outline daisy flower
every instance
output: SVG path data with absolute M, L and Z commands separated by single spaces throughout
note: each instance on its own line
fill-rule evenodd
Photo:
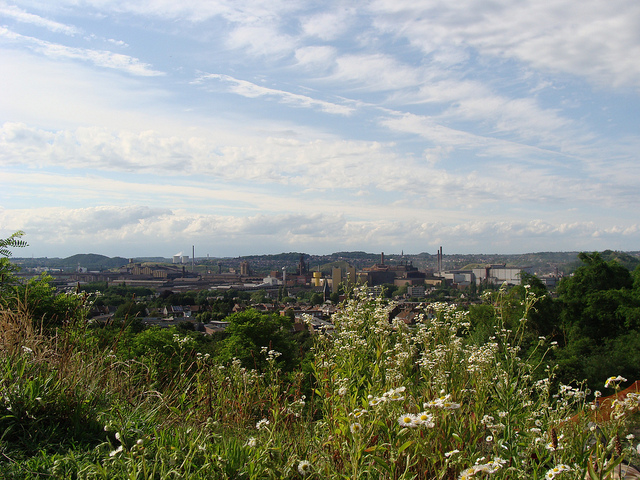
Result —
M 426 412 L 421 412 L 414 417 L 417 424 L 421 425 L 427 428 L 431 428 L 435 427 L 435 423 L 433 420 L 433 415 Z
M 311 465 L 309 461 L 304 460 L 299 462 L 298 467 L 298 472 L 303 476 L 305 476 L 310 473 L 311 469 Z
M 398 418 L 398 422 L 402 427 L 406 427 L 415 428 L 417 425 L 416 421 L 414 416 L 410 414 L 404 414 Z
M 256 429 L 260 430 L 261 429 L 265 427 L 270 423 L 268 419 L 264 418 L 263 419 L 257 422 L 256 425 Z
M 612 376 L 607 379 L 605 383 L 605 388 L 609 388 L 610 386 L 615 387 L 618 383 L 627 381 L 627 379 L 623 377 L 618 375 L 617 377 Z

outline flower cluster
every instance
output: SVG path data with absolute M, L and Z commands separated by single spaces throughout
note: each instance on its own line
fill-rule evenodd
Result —
M 183 337 L 178 334 L 173 334 L 173 342 L 176 343 L 181 346 L 185 346 L 191 343 L 195 342 L 195 341 L 192 337 L 186 336 Z
M 611 403 L 612 408 L 612 412 L 611 416 L 615 419 L 619 419 L 623 417 L 627 414 L 632 412 L 636 410 L 640 407 L 640 394 L 634 393 L 629 393 L 623 398 L 618 398 L 614 399 Z
M 565 464 L 560 464 L 547 471 L 545 475 L 545 480 L 552 480 L 557 475 L 563 472 L 570 471 L 571 471 L 571 467 Z
M 453 410 L 461 408 L 461 404 L 450 401 L 451 397 L 449 393 L 438 398 L 424 403 L 423 406 L 426 409 L 430 409 L 434 408 L 438 409 Z
M 617 376 L 613 376 L 608 378 L 604 384 L 605 388 L 616 387 L 617 387 L 619 383 L 628 381 L 627 380 L 627 379 L 619 375 Z
M 369 406 L 375 406 L 381 403 L 389 402 L 394 401 L 403 401 L 406 397 L 402 394 L 406 391 L 406 387 L 402 386 L 395 389 L 392 389 L 386 392 L 380 397 L 376 397 L 370 396 L 369 401 Z
M 271 350 L 267 349 L 269 348 L 265 346 L 261 347 L 261 353 L 265 354 L 267 355 L 267 359 L 268 361 L 272 361 L 276 359 L 278 357 L 282 355 L 282 353 L 272 349 Z
M 418 414 L 412 414 L 406 413 L 402 415 L 398 418 L 398 422 L 400 426 L 404 427 L 415 428 L 421 426 L 428 428 L 435 428 L 435 423 L 433 420 L 433 415 L 426 412 L 422 412 Z
M 457 480 L 468 480 L 475 477 L 479 473 L 487 473 L 491 474 L 494 473 L 500 469 L 508 462 L 500 457 L 495 457 L 493 460 L 486 463 L 478 463 L 462 471 Z M 484 461 L 484 458 L 478 460 L 480 461 Z

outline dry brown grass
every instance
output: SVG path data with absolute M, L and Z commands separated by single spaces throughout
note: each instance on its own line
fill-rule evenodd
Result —
M 0 304 L 0 351 L 7 355 L 14 355 L 22 351 L 41 352 L 45 347 L 44 336 L 42 332 L 42 328 L 34 324 L 26 299 L 16 298 L 13 306 L 9 308 L 5 305 Z

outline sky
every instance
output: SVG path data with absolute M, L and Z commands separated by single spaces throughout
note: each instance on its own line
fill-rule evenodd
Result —
M 344 251 L 434 253 L 442 245 L 444 253 L 521 253 L 547 251 L 640 250 L 640 4 L 637 0 L 455 0 L 305 1 L 301 0 L 0 0 L 0 239 L 22 229 L 29 247 L 14 251 L 14 256 L 63 257 L 82 252 L 124 257 L 188 255 L 221 257 L 298 251 L 316 255 Z

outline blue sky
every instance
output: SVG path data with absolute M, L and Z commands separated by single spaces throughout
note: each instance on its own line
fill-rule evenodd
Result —
M 196 256 L 228 256 L 295 251 L 320 254 L 346 250 L 435 253 L 440 244 L 446 253 L 512 253 L 609 249 L 640 250 L 640 3 L 635 0 L 474 1 L 420 0 L 327 1 L 271 0 L 152 0 L 142 1 L 106 0 L 0 1 L 0 238 L 22 229 L 30 246 L 14 253 L 20 256 L 62 256 L 89 252 L 115 256 L 168 256 L 196 247 Z

